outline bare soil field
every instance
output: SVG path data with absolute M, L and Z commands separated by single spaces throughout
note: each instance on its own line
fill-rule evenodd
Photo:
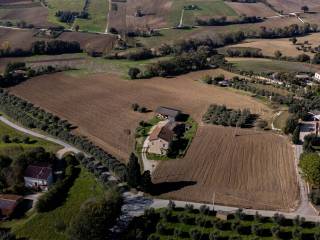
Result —
M 172 5 L 172 0 L 160 0 L 156 1 L 152 0 L 127 0 L 127 9 L 126 16 L 127 26 L 130 30 L 132 28 L 145 29 L 149 27 L 156 28 L 167 27 L 168 25 L 167 20 L 166 22 L 166 17 L 169 13 Z M 135 17 L 135 13 L 139 7 L 144 15 L 141 17 Z
M 54 24 L 48 22 L 48 10 L 45 8 L 41 6 L 32 6 L 34 7 L 16 8 L 5 9 L 5 11 L 1 12 L 0 16 L 0 20 L 7 21 L 24 21 L 28 24 L 32 24 L 36 27 L 40 27 L 44 28 L 52 26 L 54 26 Z
M 301 50 L 297 50 L 298 45 L 294 45 L 293 43 L 289 41 L 289 38 L 284 38 L 280 39 L 260 39 L 246 40 L 245 42 L 231 46 L 234 47 L 248 47 L 257 48 L 261 49 L 263 54 L 266 56 L 274 56 L 274 52 L 278 50 L 282 52 L 284 56 L 288 56 L 295 57 L 303 53 L 313 56 L 314 54 L 309 52 L 305 52 Z M 301 43 L 303 44 L 306 41 L 308 41 L 310 45 L 306 45 L 304 46 L 309 46 L 316 47 L 320 45 L 320 33 L 314 33 L 316 34 L 312 34 L 302 37 L 298 37 L 298 44 Z
M 141 29 L 145 30 L 149 28 L 156 29 L 169 26 L 168 25 L 165 17 L 169 14 L 172 4 L 172 0 L 161 0 L 157 1 L 149 0 L 128 0 L 126 1 L 113 1 L 109 13 L 109 29 L 113 27 L 119 31 Z M 141 10 L 142 16 L 140 17 L 134 16 L 139 8 Z
M 265 105 L 248 96 L 235 93 L 222 88 L 207 85 L 196 81 L 206 74 L 214 74 L 227 73 L 218 69 L 191 73 L 186 75 L 174 78 L 157 78 L 134 81 L 123 80 L 116 75 L 105 74 L 76 77 L 67 76 L 61 73 L 38 77 L 27 81 L 11 89 L 12 92 L 68 120 L 78 127 L 77 131 L 86 136 L 114 155 L 126 160 L 133 149 L 134 132 L 140 121 L 150 119 L 154 113 L 143 114 L 132 111 L 131 104 L 137 103 L 152 110 L 161 105 L 177 108 L 189 114 L 199 122 L 211 103 L 224 104 L 232 108 L 250 108 L 252 112 L 259 114 L 263 119 L 271 119 L 272 111 Z M 128 129 L 132 132 L 127 135 Z
M 248 16 L 251 16 L 268 17 L 277 15 L 277 13 L 273 11 L 273 10 L 262 3 L 248 3 L 230 2 L 226 2 L 226 4 L 227 4 L 236 11 L 239 15 L 243 15 L 244 14 Z
M 116 39 L 115 36 L 99 34 L 88 33 L 76 32 L 64 32 L 56 39 L 68 41 L 78 41 L 83 49 L 89 44 L 91 48 L 95 49 L 97 51 L 103 51 L 111 48 L 113 43 Z M 36 37 L 34 35 L 37 30 L 24 29 L 22 30 L 6 29 L 0 28 L 0 44 L 7 41 L 10 44 L 11 48 L 16 48 L 29 49 L 32 43 L 33 42 L 39 40 L 54 40 L 52 39 Z
M 153 181 L 161 186 L 165 184 L 167 188 L 173 190 L 162 195 L 164 197 L 177 200 L 183 200 L 208 203 L 212 203 L 212 199 L 215 194 L 215 203 L 220 204 L 249 208 L 288 211 L 292 211 L 298 205 L 299 193 L 294 166 L 294 158 L 293 149 L 285 137 L 265 132 L 258 132 L 251 130 L 238 130 L 235 137 L 235 129 L 216 126 L 201 126 L 198 130 L 197 134 L 185 158 L 177 160 L 167 161 L 162 161 L 153 174 Z
M 301 0 L 268 0 L 269 3 L 275 7 L 275 9 L 279 10 L 280 11 L 284 11 L 284 13 L 287 13 L 301 11 L 301 7 L 305 5 L 308 5 L 309 9 L 312 10 L 320 6 L 320 2 L 317 0 L 307 0 L 309 1 Z

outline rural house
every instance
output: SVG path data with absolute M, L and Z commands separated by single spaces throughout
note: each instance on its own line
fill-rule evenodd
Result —
M 320 73 L 315 73 L 314 78 L 316 81 L 320 81 Z
M 164 125 L 156 126 L 149 136 L 148 152 L 160 155 L 165 155 L 167 154 L 173 140 L 174 140 L 175 134 L 175 133 L 172 128 L 174 124 L 169 121 L 164 124 Z
M 41 166 L 29 165 L 26 170 L 24 174 L 24 178 L 25 184 L 26 187 L 44 190 L 48 190 L 48 187 L 52 184 L 53 180 L 52 168 L 48 166 Z
M 0 194 L 0 205 L 1 217 L 3 218 L 7 218 L 11 216 L 15 211 L 18 205 L 22 202 L 23 198 L 22 196 L 11 194 Z
M 164 107 L 161 106 L 156 109 L 156 113 L 158 114 L 158 117 L 165 119 L 170 119 L 168 120 L 174 121 L 180 116 L 181 112 L 181 111 L 176 109 L 165 107 Z

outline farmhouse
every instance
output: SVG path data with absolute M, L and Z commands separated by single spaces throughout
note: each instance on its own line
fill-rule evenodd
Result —
M 165 107 L 164 107 L 161 106 L 156 109 L 156 113 L 159 115 L 157 116 L 164 119 L 168 119 L 174 121 L 178 118 L 181 113 L 181 111 L 176 109 Z
M 172 142 L 173 141 L 175 136 L 174 127 L 175 123 L 173 123 L 169 121 L 168 121 L 164 123 L 166 124 L 156 126 L 149 136 L 148 152 L 160 155 L 165 155 L 167 154 Z
M 26 170 L 24 174 L 24 178 L 25 184 L 26 187 L 44 190 L 48 190 L 48 188 L 52 183 L 53 179 L 52 168 L 48 166 L 41 166 L 29 165 Z
M 320 73 L 315 73 L 314 78 L 316 81 L 320 81 Z
M 0 194 L 0 205 L 1 217 L 5 217 L 6 218 L 12 216 L 12 215 L 19 204 L 22 202 L 23 198 L 22 196 L 10 194 Z

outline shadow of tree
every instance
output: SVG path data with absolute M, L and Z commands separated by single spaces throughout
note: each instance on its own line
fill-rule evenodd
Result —
M 151 192 L 150 191 L 151 195 L 159 195 L 170 192 L 182 189 L 183 188 L 189 186 L 194 185 L 198 182 L 194 181 L 178 181 L 176 182 L 163 182 L 155 184 L 153 184 Z

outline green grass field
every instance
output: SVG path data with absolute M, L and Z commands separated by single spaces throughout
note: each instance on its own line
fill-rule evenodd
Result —
M 89 15 L 89 19 L 76 19 L 74 25 L 79 25 L 81 31 L 104 32 L 106 27 L 107 22 L 108 4 L 108 0 L 90 0 L 88 11 Z M 65 10 L 81 12 L 84 6 L 85 0 L 67 0 L 69 1 L 61 0 L 48 0 L 49 12 L 49 18 L 48 16 L 50 22 L 70 28 L 72 25 L 60 22 L 56 19 L 55 14 L 58 10 Z
M 224 1 L 220 0 L 174 0 L 171 13 L 170 13 L 168 21 L 173 27 L 179 24 L 182 10 L 184 6 L 189 5 L 197 5 L 199 8 L 199 10 L 186 10 L 184 13 L 183 23 L 187 25 L 191 25 L 195 23 L 195 19 L 201 17 L 205 17 L 228 16 L 237 16 L 237 14 L 234 10 L 224 3 Z
M 26 151 L 31 150 L 37 147 L 44 147 L 47 151 L 56 153 L 55 152 L 57 151 L 62 147 L 60 146 L 50 142 L 45 141 L 41 139 L 35 138 L 17 131 L 14 129 L 1 122 L 0 123 L 0 155 L 7 155 L 14 158 Z M 4 135 L 8 135 L 10 137 L 11 143 L 5 143 L 1 140 Z M 25 137 L 30 137 L 30 143 L 26 144 L 27 143 L 20 143 Z M 12 141 L 14 138 L 18 139 L 20 142 L 16 143 Z
M 104 32 L 106 28 L 107 20 L 107 15 L 109 7 L 108 5 L 109 1 L 105 0 L 90 0 L 89 9 L 89 19 L 76 19 L 75 25 L 79 25 L 80 29 L 80 30 L 98 32 Z
M 275 60 L 268 59 L 252 58 L 227 58 L 228 61 L 234 65 L 237 69 L 245 71 L 253 71 L 254 73 L 271 72 L 307 72 L 313 70 L 313 67 L 308 64 L 301 63 L 297 62 L 291 62 Z
M 0 227 L 12 227 L 12 231 L 19 237 L 26 237 L 35 240 L 67 240 L 68 238 L 65 232 L 57 232 L 55 228 L 55 224 L 62 221 L 66 224 L 68 224 L 72 218 L 78 213 L 81 206 L 87 199 L 95 197 L 103 196 L 105 190 L 102 185 L 98 182 L 96 180 L 92 174 L 83 169 L 82 168 L 80 175 L 76 180 L 72 188 L 70 189 L 69 194 L 64 205 L 52 211 L 45 213 L 40 213 L 31 212 L 24 218 L 19 220 L 8 222 L 4 222 Z

